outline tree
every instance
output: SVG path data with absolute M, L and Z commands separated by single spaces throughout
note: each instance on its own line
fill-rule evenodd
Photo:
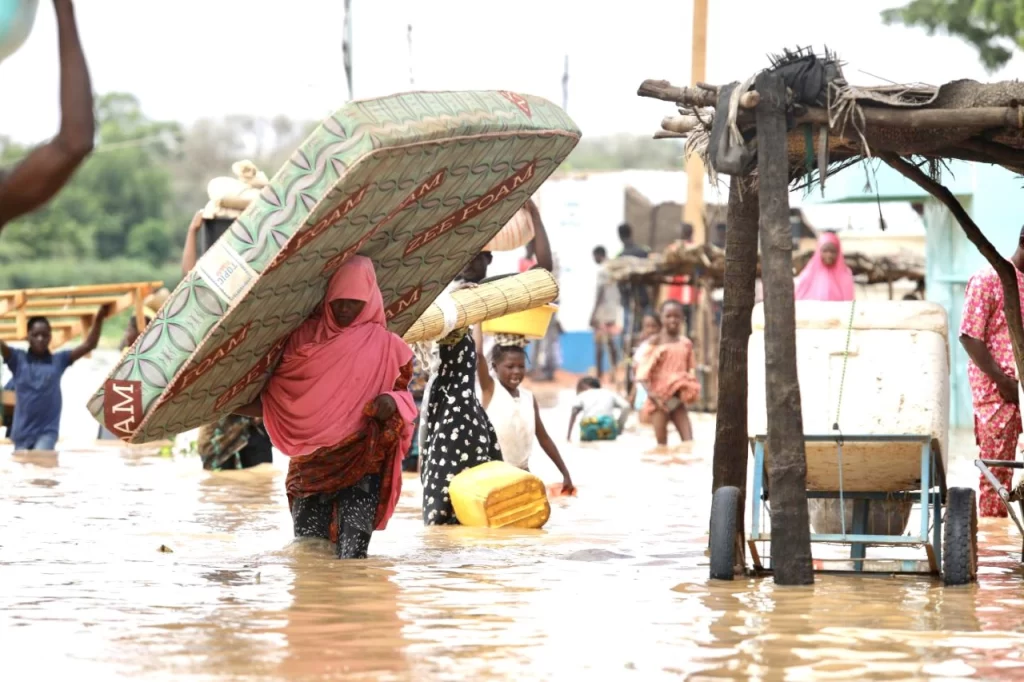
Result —
M 1024 0 L 912 0 L 906 6 L 882 11 L 882 19 L 887 25 L 898 24 L 914 27 L 924 27 L 931 36 L 940 31 L 966 41 L 978 50 L 982 62 L 989 71 L 1002 67 L 1012 58 L 1014 49 L 1024 47 Z

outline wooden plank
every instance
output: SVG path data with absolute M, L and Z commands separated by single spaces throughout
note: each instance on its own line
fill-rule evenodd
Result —
M 79 318 L 83 316 L 93 316 L 97 312 L 98 306 L 80 306 L 65 308 L 58 307 L 52 308 L 25 308 L 24 310 L 27 316 L 44 316 L 51 319 L 68 318 Z M 12 313 L 5 315 L 0 315 L 0 319 L 8 319 L 16 317 L 16 313 Z
M 138 282 L 73 286 L 16 290 L 0 290 L 0 296 L 21 292 L 27 297 L 76 297 L 107 294 L 120 294 L 140 288 L 144 289 L 147 295 L 164 285 L 161 281 L 152 282 Z
M 774 454 L 772 465 L 768 470 L 771 500 L 770 516 L 773 534 L 771 557 L 775 583 L 782 585 L 805 585 L 814 583 L 806 489 L 807 469 L 796 358 L 794 284 L 792 273 L 792 232 L 788 197 L 789 173 L 786 121 L 786 85 L 778 74 L 763 71 L 755 78 L 761 100 L 756 109 L 757 129 L 759 196 L 759 226 L 765 299 L 765 376 L 768 401 L 767 444 Z

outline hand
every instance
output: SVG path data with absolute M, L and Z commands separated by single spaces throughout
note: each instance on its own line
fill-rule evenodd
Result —
M 596 331 L 598 328 L 598 324 L 596 318 L 596 316 L 592 316 L 590 319 L 589 324 L 590 328 Z
M 113 304 L 111 303 L 100 306 L 96 314 L 96 318 L 99 320 L 104 320 L 112 314 L 113 310 Z
M 194 234 L 198 232 L 203 223 L 202 211 L 197 211 L 192 220 L 189 226 L 188 230 L 190 234 Z
M 573 493 L 575 489 L 570 476 L 567 473 L 563 478 L 562 489 L 562 493 L 568 495 Z
M 384 394 L 377 397 L 374 402 L 376 412 L 375 419 L 380 422 L 387 422 L 397 411 L 397 405 L 393 397 L 389 395 Z
M 459 281 L 461 282 L 456 282 L 454 287 L 452 288 L 452 292 L 475 288 L 479 286 L 477 283 L 466 281 Z
M 1009 376 L 1004 373 L 996 382 L 999 392 L 1003 399 L 1010 403 L 1015 404 L 1019 403 L 1018 381 Z

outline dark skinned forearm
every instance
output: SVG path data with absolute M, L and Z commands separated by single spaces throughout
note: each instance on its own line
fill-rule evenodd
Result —
M 537 267 L 553 272 L 553 258 L 549 239 L 538 209 L 532 199 L 527 200 L 527 207 L 530 213 L 534 226 L 534 251 Z
M 92 149 L 95 131 L 93 96 L 90 77 L 77 29 L 71 0 L 54 0 L 58 25 L 61 77 L 60 95 L 62 114 L 61 127 L 57 137 L 71 152 L 84 158 Z
M 970 358 L 981 371 L 993 380 L 999 380 L 1006 376 L 1005 372 L 1001 369 L 994 359 L 984 342 L 978 339 L 965 335 L 959 335 L 960 342 Z
M 92 150 L 95 129 L 91 83 L 84 55 L 79 40 L 71 0 L 54 0 L 58 26 L 61 77 L 60 96 L 62 115 L 60 128 L 56 137 L 31 151 L 10 173 L 0 176 L 0 227 L 11 221 L 40 207 L 52 198 L 63 186 Z

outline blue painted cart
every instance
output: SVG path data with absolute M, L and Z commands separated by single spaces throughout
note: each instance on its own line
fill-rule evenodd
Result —
M 963 584 L 975 581 L 977 569 L 977 517 L 975 495 L 971 488 L 946 488 L 945 471 L 932 437 L 921 435 L 805 435 L 808 467 L 808 499 L 836 499 L 843 511 L 847 500 L 853 501 L 852 523 L 847 527 L 846 513 L 838 513 L 840 533 L 811 533 L 811 542 L 849 545 L 849 557 L 815 559 L 820 563 L 837 562 L 852 564 L 854 572 L 872 571 L 871 562 L 885 566 L 884 572 L 941 574 L 946 584 Z M 711 578 L 732 579 L 737 569 L 738 541 L 739 489 L 724 487 L 715 492 L 712 508 L 711 541 Z M 755 572 L 770 572 L 757 546 L 772 541 L 764 519 L 770 503 L 766 471 L 769 464 L 765 435 L 750 437 L 754 463 L 752 493 L 750 497 L 751 529 L 745 539 Z M 920 512 L 919 522 L 905 531 L 901 524 L 897 534 L 869 533 L 869 514 L 871 501 L 917 502 Z M 867 556 L 867 547 L 923 548 L 926 560 Z

